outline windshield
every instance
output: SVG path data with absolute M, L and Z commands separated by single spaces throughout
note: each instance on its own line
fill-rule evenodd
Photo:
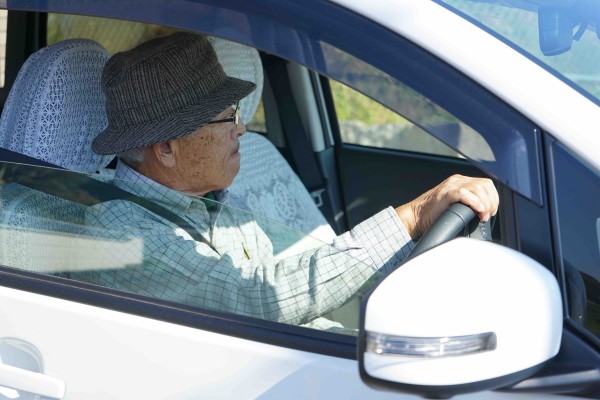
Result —
M 566 0 L 562 1 L 546 0 L 438 0 L 451 10 L 499 38 L 528 57 L 595 102 L 600 105 L 600 41 L 596 25 L 600 18 L 600 2 L 585 0 Z

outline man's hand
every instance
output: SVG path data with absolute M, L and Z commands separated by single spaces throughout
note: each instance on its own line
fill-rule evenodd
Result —
M 499 197 L 495 187 L 490 179 L 466 177 L 459 175 L 453 175 L 432 189 L 410 202 L 397 208 L 396 211 L 413 239 L 422 236 L 442 213 L 453 203 L 460 202 L 472 208 L 482 221 L 486 221 L 498 211 Z

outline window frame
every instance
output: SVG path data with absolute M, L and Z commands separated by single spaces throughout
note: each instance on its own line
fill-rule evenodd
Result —
M 234 315 L 187 308 L 181 305 L 142 297 L 72 281 L 0 267 L 0 275 L 5 286 L 97 306 L 197 328 L 291 348 L 351 359 L 356 359 L 356 338 L 342 335 L 318 331 Z M 338 6 L 330 4 L 326 7 L 332 7 L 365 28 L 371 37 L 379 33 L 386 35 L 387 41 L 394 39 L 402 42 L 403 47 L 419 53 L 424 57 L 416 62 L 427 62 L 427 70 L 434 72 L 439 68 L 449 71 L 471 87 L 478 87 L 482 94 L 489 96 L 488 92 L 470 79 L 412 43 L 393 34 L 363 17 L 358 16 Z M 111 7 L 104 4 L 100 7 L 81 3 L 74 5 L 72 10 L 67 3 L 31 3 L 32 8 L 52 12 L 75 12 L 108 17 L 118 17 L 120 12 L 129 11 L 126 7 Z M 318 16 L 317 20 L 324 18 L 319 8 L 312 10 L 308 7 L 286 1 L 272 10 L 261 10 L 260 4 L 252 5 L 240 2 L 239 9 L 254 13 L 277 13 L 280 7 L 290 6 L 293 11 L 300 12 L 305 18 Z M 162 24 L 175 24 L 170 17 L 150 13 L 152 7 L 148 7 L 136 20 Z M 200 22 L 192 21 L 185 17 L 187 7 L 181 7 L 174 18 L 180 17 L 183 22 L 177 27 L 199 31 Z M 492 95 L 490 101 L 497 102 L 507 108 L 506 104 Z M 241 41 L 248 41 L 246 37 L 233 37 Z M 360 46 L 357 44 L 353 51 L 360 53 Z M 371 53 L 369 57 L 374 58 L 377 53 Z M 517 117 L 524 118 L 513 110 Z M 308 32 L 318 36 L 319 32 Z M 291 11 L 284 15 L 292 15 Z

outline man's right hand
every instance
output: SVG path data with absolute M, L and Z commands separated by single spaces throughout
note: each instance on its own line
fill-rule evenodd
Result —
M 404 224 L 412 239 L 416 239 L 422 236 L 442 213 L 453 203 L 460 202 L 472 208 L 482 221 L 486 221 L 497 212 L 499 204 L 499 197 L 496 189 L 491 180 L 486 178 L 476 178 L 459 175 L 453 175 L 435 187 L 408 203 L 396 208 L 396 212 Z

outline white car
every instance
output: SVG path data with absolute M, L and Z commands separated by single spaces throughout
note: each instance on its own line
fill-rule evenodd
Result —
M 529 399 L 566 396 L 600 398 L 600 136 L 596 135 L 600 122 L 600 3 L 587 0 L 229 0 L 144 0 L 68 1 L 10 0 L 1 4 L 6 43 L 0 94 L 4 107 L 0 128 L 0 399 L 282 399 L 444 398 Z M 85 221 L 86 207 L 123 197 L 164 217 L 159 208 L 110 189 L 114 160 L 92 156 L 79 133 L 97 134 L 106 124 L 98 77 L 108 56 L 175 29 L 209 35 L 228 74 L 250 74 L 262 90 L 240 107 L 249 131 L 242 139 L 242 171 L 230 189 L 245 199 L 250 210 L 230 211 L 252 216 L 272 240 L 276 258 L 282 258 L 322 245 L 387 206 L 404 204 L 454 173 L 492 177 L 500 193 L 500 209 L 493 222 L 472 232 L 471 217 L 464 209 L 451 210 L 423 237 L 407 261 L 386 276 L 376 274 L 340 308 L 298 325 L 241 315 L 166 298 L 160 294 L 126 290 L 115 281 L 98 286 L 81 278 L 91 271 L 141 269 L 146 243 L 133 232 L 88 233 Z M 160 283 L 172 278 L 148 273 L 146 279 Z M 78 56 L 62 55 L 82 46 L 88 50 Z

